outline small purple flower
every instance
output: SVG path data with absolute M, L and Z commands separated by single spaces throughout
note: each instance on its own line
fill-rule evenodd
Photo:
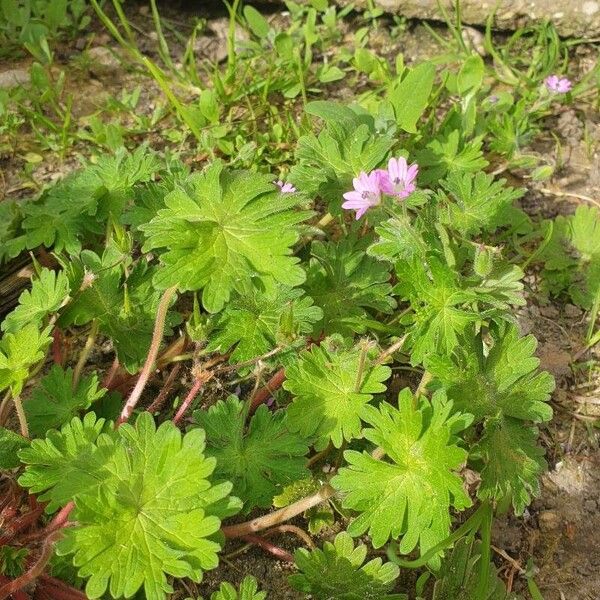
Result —
M 551 75 L 544 80 L 545 85 L 548 90 L 555 93 L 559 93 L 563 94 L 569 92 L 572 88 L 572 82 L 567 78 L 560 78 L 556 75 Z
M 379 170 L 380 176 L 381 188 L 384 193 L 397 196 L 401 199 L 408 197 L 416 188 L 415 182 L 419 169 L 418 164 L 414 163 L 409 166 L 405 158 L 401 157 L 397 159 L 391 158 L 388 164 L 388 170 Z
M 341 206 L 345 209 L 352 209 L 356 211 L 356 220 L 360 219 L 369 208 L 379 205 L 381 201 L 381 176 L 378 171 L 374 171 L 368 174 L 362 171 L 353 181 L 354 190 L 343 194 L 343 197 L 347 200 Z
M 297 191 L 297 190 L 291 183 L 287 182 L 283 182 L 282 180 L 279 180 L 274 183 L 280 188 L 282 194 L 283 193 L 293 193 Z

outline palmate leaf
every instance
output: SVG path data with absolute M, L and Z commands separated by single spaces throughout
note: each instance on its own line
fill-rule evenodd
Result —
M 222 582 L 220 585 L 219 590 L 211 594 L 210 600 L 265 600 L 267 596 L 266 592 L 258 592 L 258 581 L 253 576 L 245 576 L 237 591 L 234 586 L 227 582 Z
M 231 363 L 242 362 L 265 354 L 276 347 L 279 343 L 286 345 L 295 341 L 302 343 L 302 335 L 312 332 L 314 322 L 322 317 L 322 310 L 313 304 L 312 298 L 305 296 L 302 289 L 275 284 L 263 290 L 252 288 L 251 293 L 234 296 L 218 317 L 207 347 L 207 351 L 225 353 L 235 345 L 229 359 Z
M 538 478 L 545 467 L 542 451 L 536 446 L 537 430 L 528 424 L 548 421 L 553 413 L 547 402 L 554 387 L 554 380 L 548 372 L 537 372 L 540 360 L 533 356 L 536 346 L 533 336 L 519 337 L 516 327 L 510 326 L 493 332 L 493 345 L 486 354 L 479 342 L 464 340 L 451 356 L 432 356 L 424 363 L 435 379 L 433 386 L 444 388 L 458 410 L 468 411 L 474 415 L 474 424 L 483 424 L 483 433 L 472 449 L 471 459 L 480 461 L 482 481 L 479 491 L 480 497 L 501 500 L 510 498 L 517 513 L 521 513 L 539 489 Z
M 304 281 L 305 275 L 291 249 L 298 238 L 297 224 L 309 217 L 310 212 L 295 210 L 301 200 L 298 194 L 281 194 L 268 176 L 247 172 L 226 170 L 221 162 L 215 162 L 203 172 L 190 178 L 189 185 L 194 191 L 191 195 L 179 187 L 165 198 L 166 208 L 159 210 L 157 216 L 140 228 L 146 236 L 144 251 L 160 248 L 166 249 L 160 256 L 162 267 L 155 275 L 154 282 L 161 289 L 177 285 L 181 291 L 202 289 L 202 302 L 208 312 L 219 312 L 228 301 L 233 290 L 244 293 L 256 277 L 267 285 L 272 278 L 285 285 L 296 286 Z
M 438 191 L 438 198 L 441 221 L 464 236 L 478 235 L 482 232 L 492 232 L 505 223 L 505 216 L 507 211 L 517 199 L 523 195 L 524 189 L 515 189 L 505 185 L 505 179 L 494 181 L 493 177 L 483 172 L 472 173 L 471 172 L 451 172 L 446 179 L 440 182 L 443 190 Z
M 132 597 L 142 586 L 146 600 L 163 600 L 173 591 L 166 575 L 201 581 L 203 571 L 217 566 L 220 545 L 212 539 L 221 527 L 218 515 L 232 514 L 240 504 L 229 497 L 230 482 L 213 486 L 209 480 L 216 463 L 215 459 L 204 457 L 204 432 L 198 428 L 183 436 L 172 422 L 165 422 L 157 429 L 149 413 L 142 413 L 134 425 L 122 424 L 118 430 L 98 434 L 99 423 L 90 412 L 83 423 L 76 418 L 61 433 L 55 432 L 46 441 L 34 440 L 31 449 L 20 451 L 21 460 L 29 464 L 19 481 L 32 489 L 49 489 L 45 496 L 55 498 L 70 491 L 75 507 L 72 516 L 77 525 L 69 528 L 57 545 L 57 554 L 72 555 L 79 576 L 88 579 L 85 590 L 89 599 L 102 598 L 108 591 L 113 598 Z M 62 473 L 52 477 L 47 463 L 64 466 Z M 84 473 L 89 484 L 84 486 L 76 477 Z M 55 492 L 63 484 L 62 494 Z
M 343 454 L 349 465 L 341 469 L 331 482 L 336 489 L 345 495 L 343 506 L 361 513 L 348 527 L 348 531 L 353 537 L 368 532 L 375 548 L 381 547 L 391 538 L 402 536 L 399 548 L 402 553 L 410 553 L 418 543 L 422 554 L 446 537 L 450 528 L 450 508 L 463 509 L 472 504 L 456 472 L 466 460 L 467 453 L 456 444 L 454 434 L 467 426 L 471 420 L 470 415 L 452 414 L 452 405 L 442 393 L 434 394 L 431 403 L 425 399 L 415 400 L 407 387 L 399 394 L 398 409 L 384 402 L 377 408 L 368 405 L 363 411 L 363 417 L 372 427 L 364 430 L 364 437 L 382 449 L 389 460 L 381 460 L 367 453 L 348 450 Z
M 39 278 L 33 280 L 31 290 L 24 290 L 18 298 L 18 305 L 5 319 L 0 326 L 3 331 L 13 332 L 30 323 L 40 325 L 46 316 L 58 310 L 69 295 L 69 283 L 66 274 L 61 271 L 57 273 L 51 270 L 44 268 L 40 271 Z
M 441 133 L 427 144 L 426 148 L 416 153 L 417 162 L 423 169 L 420 179 L 423 185 L 436 182 L 447 174 L 466 172 L 475 173 L 480 171 L 488 165 L 488 161 L 484 158 L 482 149 L 483 141 L 481 136 L 468 141 L 462 140 L 460 132 L 461 128 L 459 124 L 457 127 L 445 127 Z
M 22 213 L 20 205 L 16 201 L 4 199 L 0 203 L 0 264 L 8 260 L 17 256 L 24 249 L 26 245 L 24 237 L 20 235 L 20 227 L 22 219 Z
M 394 142 L 392 135 L 377 133 L 373 116 L 362 113 L 358 109 L 331 102 L 312 102 L 307 105 L 307 111 L 325 120 L 325 126 L 318 135 L 311 133 L 302 136 L 299 140 L 295 155 L 297 164 L 290 170 L 290 181 L 305 194 L 312 198 L 319 197 L 328 202 L 330 213 L 340 214 L 343 193 L 352 189 L 352 179 L 362 171 L 369 172 L 382 164 Z
M 115 154 L 101 157 L 96 164 L 88 164 L 81 170 L 70 175 L 46 191 L 37 201 L 26 203 L 23 207 L 24 218 L 22 226 L 25 231 L 27 248 L 34 248 L 40 245 L 51 246 L 58 252 L 65 250 L 70 254 L 75 255 L 79 253 L 86 238 L 92 235 L 101 235 L 104 230 L 103 223 L 111 213 L 117 219 L 125 205 L 132 188 L 136 183 L 149 181 L 159 165 L 155 156 L 146 146 L 142 146 L 132 153 L 120 148 Z
M 16 397 L 20 394 L 27 379 L 31 368 L 44 357 L 46 351 L 51 341 L 49 328 L 40 330 L 34 322 L 24 326 L 13 333 L 5 333 L 0 342 L 0 391 L 10 388 L 11 393 Z
M 75 417 L 58 431 L 54 430 L 49 431 L 44 439 L 33 440 L 30 447 L 19 452 L 20 460 L 28 466 L 19 479 L 20 485 L 39 495 L 40 501 L 48 502 L 47 512 L 53 512 L 80 494 L 88 490 L 97 490 L 108 475 L 106 463 L 113 447 L 104 443 L 100 449 L 97 444 L 99 438 L 102 434 L 109 435 L 112 426 L 103 419 L 97 419 L 95 413 L 87 413 L 82 420 Z
M 12 469 L 17 467 L 21 464 L 17 454 L 20 449 L 26 448 L 29 444 L 29 440 L 6 428 L 0 426 L 0 469 Z
M 58 365 L 54 365 L 48 374 L 41 379 L 32 392 L 30 398 L 23 402 L 23 406 L 31 435 L 35 437 L 44 436 L 49 429 L 57 429 L 67 422 L 80 411 L 88 409 L 92 403 L 103 397 L 106 392 L 106 389 L 98 389 L 98 380 L 96 375 L 82 376 L 75 387 L 73 387 L 73 372 L 70 368 L 65 370 Z
M 407 595 L 390 593 L 399 574 L 398 566 L 390 562 L 382 564 L 382 558 L 375 558 L 365 564 L 368 547 L 360 543 L 355 549 L 352 538 L 345 531 L 337 535 L 333 543 L 325 541 L 322 549 L 308 550 L 301 548 L 294 553 L 295 564 L 302 573 L 289 576 L 291 586 L 317 600 L 406 600 Z
M 369 238 L 365 237 L 359 239 L 353 236 L 348 236 L 337 242 L 313 242 L 311 248 L 312 257 L 308 269 L 305 288 L 323 312 L 323 319 L 315 325 L 315 333 L 323 332 L 326 336 L 335 333 L 352 336 L 356 333 L 364 333 L 368 326 L 367 322 L 372 316 L 369 311 L 389 313 L 397 306 L 391 295 L 390 274 L 391 265 L 377 260 L 366 255 L 365 251 L 369 244 Z
M 230 396 L 225 402 L 220 401 L 206 411 L 196 411 L 194 415 L 196 422 L 205 430 L 207 439 L 207 455 L 215 457 L 217 461 L 214 477 L 233 482 L 233 493 L 244 502 L 244 510 L 247 512 L 256 507 L 267 507 L 271 505 L 275 495 L 283 490 L 283 486 L 308 475 L 305 457 L 308 451 L 308 445 L 300 436 L 289 431 L 284 421 L 285 412 L 281 411 L 271 413 L 265 405 L 261 405 L 250 420 L 247 429 L 245 425 L 246 415 L 243 403 L 235 396 Z
M 294 396 L 293 402 L 287 407 L 287 424 L 291 431 L 299 432 L 303 438 L 315 438 L 315 446 L 319 449 L 326 447 L 330 440 L 335 447 L 339 449 L 344 441 L 349 441 L 361 435 L 361 417 L 364 407 L 373 399 L 373 394 L 385 391 L 384 381 L 389 377 L 391 372 L 388 367 L 381 365 L 372 366 L 365 350 L 359 348 L 345 349 L 334 349 L 334 340 L 330 339 L 301 353 L 297 361 L 286 367 L 286 380 L 282 386 Z
M 401 298 L 408 299 L 415 312 L 415 325 L 409 336 L 412 346 L 411 360 L 414 365 L 420 363 L 426 355 L 438 349 L 439 353 L 450 352 L 458 343 L 458 336 L 466 330 L 468 326 L 479 319 L 479 315 L 471 306 L 478 296 L 471 290 L 464 287 L 459 274 L 436 256 L 429 256 L 427 263 L 416 259 L 410 261 L 399 261 L 396 266 L 396 272 L 400 283 L 396 286 L 395 291 Z

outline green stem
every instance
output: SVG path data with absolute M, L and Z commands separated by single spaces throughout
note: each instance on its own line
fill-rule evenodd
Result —
M 99 328 L 98 320 L 93 320 L 92 323 L 91 328 L 74 370 L 73 375 L 72 386 L 73 390 L 77 387 L 84 366 L 87 361 L 95 343 Z
M 481 518 L 481 554 L 479 576 L 475 597 L 482 600 L 486 599 L 486 593 L 490 578 L 491 546 L 492 508 L 490 504 L 486 502 L 481 505 L 485 508 Z
M 242 0 L 234 0 L 232 6 L 226 3 L 229 13 L 229 26 L 227 38 L 228 65 L 227 72 L 227 78 L 229 79 L 235 73 L 236 63 L 235 36 L 237 15 L 241 1 Z

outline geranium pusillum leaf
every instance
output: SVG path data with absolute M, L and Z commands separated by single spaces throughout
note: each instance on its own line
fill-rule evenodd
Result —
M 204 431 L 196 429 L 184 435 L 169 420 L 157 428 L 148 412 L 140 414 L 134 425 L 124 424 L 117 429 L 103 430 L 102 421 L 96 421 L 93 413 L 88 413 L 82 422 L 75 419 L 59 433 L 49 434 L 48 440 L 34 440 L 31 447 L 20 452 L 21 459 L 28 465 L 20 482 L 32 490 L 49 489 L 46 495 L 54 499 L 69 494 L 76 507 L 71 516 L 76 525 L 66 529 L 64 537 L 57 543 L 57 553 L 72 556 L 79 575 L 87 580 L 85 591 L 89 599 L 101 598 L 108 593 L 114 598 L 131 598 L 141 587 L 147 600 L 165 600 L 172 589 L 166 576 L 187 577 L 199 583 L 204 571 L 218 566 L 220 517 L 234 512 L 240 505 L 229 497 L 231 483 L 212 485 L 210 479 L 217 460 L 204 456 Z M 54 463 L 54 471 L 48 466 Z
M 211 594 L 210 600 L 265 600 L 267 596 L 266 592 L 258 591 L 258 582 L 253 576 L 247 576 L 242 580 L 238 591 L 234 586 L 227 582 L 222 582 L 220 585 L 219 590 Z
M 341 447 L 342 443 L 361 436 L 361 418 L 364 407 L 370 402 L 374 394 L 385 391 L 384 381 L 390 376 L 390 369 L 382 365 L 371 365 L 369 358 L 361 348 L 335 348 L 335 343 L 331 338 L 321 344 L 301 353 L 297 361 L 286 368 L 287 379 L 283 385 L 294 397 L 293 402 L 287 407 L 287 423 L 290 430 L 298 432 L 306 439 L 314 438 L 316 447 L 323 448 L 331 441 L 336 448 Z M 362 377 L 359 373 L 363 363 Z
M 399 394 L 398 409 L 387 403 L 381 403 L 378 408 L 368 405 L 363 409 L 363 417 L 372 427 L 364 430 L 363 436 L 383 450 L 387 459 L 377 458 L 366 452 L 347 450 L 344 454 L 347 463 L 332 480 L 332 485 L 344 495 L 343 506 L 359 513 L 349 526 L 347 531 L 354 536 L 369 533 L 374 547 L 379 548 L 390 539 L 401 537 L 399 548 L 402 553 L 409 553 L 418 545 L 422 554 L 449 535 L 451 522 L 450 508 L 461 510 L 472 504 L 457 473 L 466 460 L 467 452 L 456 444 L 455 433 L 465 428 L 471 421 L 470 415 L 464 415 L 453 411 L 452 403 L 441 393 L 435 394 L 430 402 L 425 399 L 415 400 L 407 387 Z
M 261 405 L 249 421 L 247 428 L 245 424 L 247 413 L 244 409 L 244 404 L 235 396 L 230 396 L 225 402 L 221 401 L 206 411 L 195 411 L 194 417 L 198 424 L 205 430 L 207 439 L 206 455 L 213 456 L 218 460 L 214 477 L 233 482 L 233 493 L 243 501 L 246 513 L 257 506 L 267 507 L 272 504 L 274 496 L 282 491 L 285 485 L 307 476 L 305 455 L 308 451 L 308 444 L 298 435 L 289 431 L 284 420 L 286 415 L 283 411 L 271 412 L 265 405 Z
M 337 535 L 333 543 L 325 541 L 322 549 L 308 550 L 301 548 L 295 552 L 294 558 L 300 573 L 289 577 L 290 585 L 317 600 L 328 600 L 334 598 L 338 600 L 406 600 L 407 595 L 390 593 L 399 574 L 399 567 L 391 562 L 383 563 L 381 558 L 375 558 L 365 563 L 368 547 L 360 543 L 356 548 L 351 537 L 346 531 Z
M 305 220 L 311 213 L 296 209 L 303 199 L 296 193 L 281 194 L 269 176 L 243 171 L 227 171 L 221 162 L 215 162 L 203 172 L 191 177 L 189 182 L 190 194 L 180 187 L 165 197 L 165 205 L 150 222 L 140 227 L 147 238 L 143 250 L 164 249 L 160 257 L 162 266 L 153 279 L 155 283 L 161 289 L 176 285 L 182 290 L 202 290 L 202 303 L 209 312 L 219 312 L 229 300 L 233 290 L 244 293 L 255 278 L 269 283 L 272 279 L 286 285 L 297 286 L 304 281 L 305 275 L 291 249 L 298 238 L 297 224 Z
M 463 340 L 451 356 L 431 356 L 426 362 L 426 367 L 434 376 L 433 386 L 443 388 L 454 402 L 456 409 L 468 411 L 474 415 L 474 423 L 484 427 L 470 454 L 474 467 L 480 469 L 482 480 L 478 493 L 481 498 L 511 499 L 516 512 L 520 514 L 539 491 L 538 477 L 545 467 L 542 449 L 536 445 L 537 429 L 530 424 L 548 421 L 553 413 L 548 401 L 555 382 L 549 373 L 536 371 L 540 361 L 533 354 L 537 345 L 533 336 L 520 337 L 515 326 L 499 328 L 492 333 L 492 347 L 483 349 L 481 342 Z

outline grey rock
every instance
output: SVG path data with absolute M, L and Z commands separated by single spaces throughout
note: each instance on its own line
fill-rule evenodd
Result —
M 561 36 L 568 37 L 597 37 L 600 33 L 600 0 L 568 0 L 564 2 L 556 2 L 556 0 L 461 0 L 462 22 L 467 25 L 485 25 L 488 18 L 495 11 L 494 27 L 498 29 L 511 30 L 549 20 L 554 24 Z M 438 0 L 374 0 L 374 4 L 388 12 L 412 18 L 435 20 L 444 20 L 438 6 Z M 347 5 L 352 1 L 359 8 L 366 8 L 369 0 L 335 0 L 339 5 Z M 449 15 L 453 15 L 454 0 L 442 0 Z M 276 3 L 282 0 L 269 0 Z M 307 4 L 309 0 L 300 0 Z
M 0 72 L 0 89 L 7 89 L 27 84 L 30 82 L 30 73 L 25 69 L 11 69 Z
M 120 68 L 120 62 L 113 52 L 109 48 L 102 46 L 96 46 L 91 48 L 88 52 L 90 60 L 90 70 L 97 75 L 103 75 L 117 72 Z

